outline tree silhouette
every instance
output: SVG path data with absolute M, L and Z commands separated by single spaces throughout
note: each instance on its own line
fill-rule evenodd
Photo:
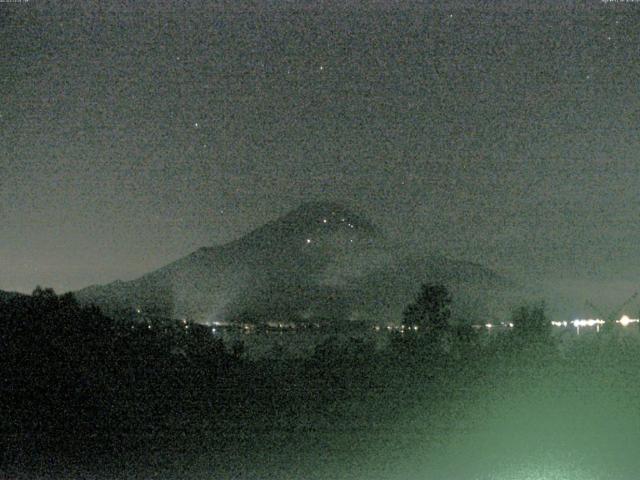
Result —
M 528 340 L 542 340 L 550 337 L 552 328 L 545 311 L 546 307 L 544 301 L 537 302 L 523 305 L 515 309 L 512 315 L 513 330 L 514 334 L 521 338 Z
M 421 290 L 415 301 L 407 306 L 403 312 L 404 324 L 411 326 L 417 326 L 424 331 L 441 331 L 446 330 L 449 326 L 449 321 L 451 314 L 450 306 L 451 304 L 451 296 L 446 286 L 439 284 L 427 284 L 422 285 Z
M 31 296 L 33 303 L 41 308 L 54 309 L 58 306 L 59 302 L 58 297 L 55 292 L 52 288 L 44 288 L 38 285 L 33 291 Z

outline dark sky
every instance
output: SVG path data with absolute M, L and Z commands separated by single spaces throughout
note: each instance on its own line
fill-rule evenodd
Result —
M 35 0 L 0 4 L 0 289 L 30 291 L 38 283 L 63 291 L 120 279 L 131 279 L 203 246 L 227 242 L 309 200 L 340 200 L 360 210 L 398 239 L 484 264 L 523 279 L 544 279 L 585 296 L 611 289 L 623 298 L 635 288 L 640 264 L 639 182 L 640 172 L 640 3 L 585 2 L 251 2 L 81 2 L 58 5 Z

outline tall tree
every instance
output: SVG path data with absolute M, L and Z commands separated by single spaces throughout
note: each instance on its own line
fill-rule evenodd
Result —
M 441 331 L 449 328 L 449 320 L 451 316 L 451 296 L 446 286 L 439 284 L 432 284 L 428 283 L 422 285 L 420 292 L 415 301 L 407 306 L 403 312 L 404 322 L 406 325 L 417 326 L 424 331 Z
M 528 340 L 542 340 L 550 337 L 552 329 L 551 324 L 547 316 L 545 303 L 542 301 L 523 305 L 515 309 L 512 315 L 513 331 L 515 335 Z

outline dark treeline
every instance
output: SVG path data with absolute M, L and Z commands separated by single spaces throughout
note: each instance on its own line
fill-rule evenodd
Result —
M 83 465 L 90 470 L 114 458 L 127 458 L 128 466 L 143 458 L 159 469 L 168 458 L 196 449 L 196 445 L 214 446 L 215 455 L 269 449 L 273 432 L 289 432 L 305 428 L 324 429 L 393 428 L 408 410 L 425 405 L 436 413 L 444 398 L 448 403 L 480 383 L 485 389 L 492 380 L 485 373 L 521 362 L 545 362 L 559 354 L 542 305 L 524 306 L 513 313 L 513 331 L 487 339 L 469 326 L 450 326 L 449 295 L 444 287 L 424 285 L 416 301 L 405 309 L 405 322 L 420 327 L 417 331 L 393 334 L 387 347 L 379 350 L 368 339 L 333 336 L 320 343 L 309 358 L 289 358 L 277 352 L 258 360 L 245 357 L 241 344 L 227 345 L 203 326 L 191 325 L 190 329 L 129 322 L 117 322 L 103 315 L 97 308 L 80 306 L 71 294 L 57 296 L 53 290 L 37 288 L 31 296 L 16 296 L 0 302 L 0 341 L 2 432 L 9 443 L 1 462 L 14 468 L 51 469 L 52 463 Z M 356 415 L 346 406 L 361 406 Z M 231 465 L 226 473 L 241 475 Z M 243 468 L 251 468 L 245 454 Z

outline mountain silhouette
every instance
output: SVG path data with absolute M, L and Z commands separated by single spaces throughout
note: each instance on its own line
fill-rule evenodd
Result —
M 403 307 L 413 298 L 421 282 L 430 281 L 448 284 L 462 304 L 464 296 L 475 299 L 465 301 L 478 310 L 487 290 L 496 291 L 507 287 L 509 281 L 480 265 L 448 259 L 444 256 L 416 254 L 398 248 L 386 240 L 385 235 L 364 216 L 341 204 L 330 202 L 312 202 L 305 204 L 283 216 L 262 226 L 238 239 L 223 245 L 202 248 L 174 262 L 132 281 L 118 281 L 102 286 L 91 286 L 75 293 L 80 302 L 96 304 L 109 314 L 116 315 L 137 310 L 152 315 L 189 319 L 202 323 L 231 321 L 274 322 L 291 321 L 338 322 L 348 320 L 377 321 L 400 321 Z

